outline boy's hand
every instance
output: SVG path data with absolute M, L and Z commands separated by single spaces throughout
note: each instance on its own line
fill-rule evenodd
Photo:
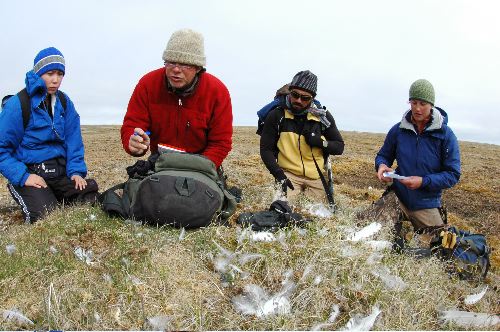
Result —
M 72 177 L 71 175 L 71 180 L 75 182 L 75 189 L 77 189 L 81 190 L 85 189 L 85 188 L 87 184 L 86 180 L 79 175 L 73 175 Z
M 47 186 L 47 185 L 44 179 L 41 177 L 35 174 L 30 174 L 25 183 L 24 186 L 28 186 L 38 188 L 46 188 Z

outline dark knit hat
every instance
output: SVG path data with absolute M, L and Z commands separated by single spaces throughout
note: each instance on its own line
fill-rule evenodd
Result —
M 53 47 L 49 47 L 40 51 L 36 56 L 34 60 L 34 65 L 33 70 L 37 75 L 41 76 L 45 73 L 52 70 L 58 70 L 65 74 L 65 60 L 62 53 L 57 49 Z
M 427 102 L 434 105 L 435 101 L 435 92 L 433 87 L 431 83 L 424 79 L 419 79 L 412 84 L 409 91 L 409 100 L 415 99 Z
M 186 64 L 204 67 L 206 64 L 206 60 L 204 52 L 204 39 L 201 33 L 199 33 L 190 29 L 182 29 L 173 33 L 167 45 L 162 57 L 164 61 Z
M 314 96 L 316 96 L 317 86 L 317 76 L 308 70 L 304 70 L 306 71 L 301 71 L 296 74 L 293 78 L 292 82 L 290 84 L 290 89 L 293 88 L 298 88 L 309 92 Z

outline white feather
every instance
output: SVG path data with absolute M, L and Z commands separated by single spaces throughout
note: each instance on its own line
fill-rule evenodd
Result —
M 376 319 L 381 312 L 379 308 L 376 306 L 374 306 L 371 314 L 365 317 L 354 317 L 349 320 L 344 329 L 344 330 L 351 331 L 370 331 L 374 324 Z
M 3 314 L 2 315 L 4 320 L 11 321 L 15 322 L 21 325 L 25 324 L 28 325 L 34 325 L 33 321 L 32 321 L 22 314 L 16 310 L 12 309 L 14 310 L 3 310 Z
M 308 212 L 313 215 L 315 215 L 322 218 L 328 218 L 332 217 L 333 214 L 331 210 L 323 204 L 321 203 L 316 203 L 318 204 L 313 204 L 308 207 Z
M 6 245 L 6 248 L 5 246 L 8 255 L 11 255 L 15 253 L 16 251 L 16 246 L 13 244 L 8 244 L 10 245 Z
M 478 301 L 482 299 L 482 298 L 485 294 L 488 288 L 488 286 L 485 286 L 482 291 L 476 294 L 473 294 L 466 297 L 464 301 L 465 304 L 470 305 L 477 303 Z
M 163 316 L 155 316 L 147 319 L 147 321 L 150 326 L 153 330 L 157 330 L 164 331 L 171 330 L 172 328 L 170 324 L 171 320 L 171 317 Z
M 276 240 L 276 238 L 273 233 L 269 232 L 254 232 L 251 238 L 253 241 L 272 242 Z
M 454 310 L 449 310 L 447 311 L 441 311 L 440 319 L 446 322 L 452 322 L 462 327 L 468 328 L 475 327 L 486 327 L 495 325 L 500 323 L 500 316 L 498 315 L 486 313 L 478 313 L 462 311 Z
M 382 227 L 381 223 L 374 222 L 366 226 L 359 231 L 352 234 L 348 237 L 348 240 L 353 241 L 358 241 L 369 237 L 373 235 L 379 231 Z
M 93 265 L 92 258 L 93 255 L 92 250 L 86 250 L 78 246 L 74 249 L 74 253 L 76 257 L 84 262 L 88 265 Z
M 186 235 L 186 232 L 184 227 L 182 227 L 179 237 L 179 241 L 185 240 L 184 239 Z
M 392 247 L 392 243 L 388 241 L 380 240 L 369 240 L 362 243 L 369 245 L 373 250 L 377 251 L 381 251 L 387 249 L 391 249 Z
M 375 276 L 379 277 L 382 280 L 386 287 L 392 290 L 396 291 L 400 291 L 404 290 L 407 286 L 405 282 L 400 278 L 397 276 L 391 275 L 389 270 L 387 267 L 383 266 L 384 267 L 381 267 L 377 270 L 373 270 L 371 273 Z
M 249 253 L 251 254 L 241 254 L 239 257 L 239 262 L 242 266 L 243 265 L 253 260 L 264 258 L 265 256 L 261 254 L 253 254 Z
M 339 305 L 335 304 L 332 306 L 332 310 L 328 319 L 328 323 L 333 323 L 339 315 L 340 311 Z

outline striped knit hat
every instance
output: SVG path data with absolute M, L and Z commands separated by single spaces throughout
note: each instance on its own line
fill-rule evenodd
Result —
M 433 87 L 431 83 L 424 79 L 419 79 L 412 84 L 409 91 L 409 100 L 415 99 L 427 102 L 434 105 L 435 101 L 435 92 Z
M 301 71 L 296 74 L 293 78 L 292 82 L 290 84 L 290 89 L 293 88 L 298 88 L 309 92 L 314 96 L 316 96 L 317 86 L 317 76 L 308 70 L 304 71 Z
M 164 61 L 179 63 L 204 67 L 206 64 L 206 60 L 204 52 L 204 39 L 201 33 L 188 29 L 182 29 L 173 33 L 167 45 L 162 57 Z
M 34 65 L 33 70 L 37 75 L 41 76 L 45 73 L 52 70 L 58 70 L 65 74 L 65 59 L 60 51 L 53 47 L 49 47 L 40 51 L 37 55 L 34 60 Z

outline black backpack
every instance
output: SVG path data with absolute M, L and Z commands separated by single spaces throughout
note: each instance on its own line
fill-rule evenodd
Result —
M 245 212 L 240 214 L 236 222 L 244 227 L 250 226 L 253 231 L 270 231 L 274 232 L 281 228 L 289 226 L 302 226 L 311 221 L 298 213 L 294 213 L 286 201 L 276 200 L 270 206 L 269 211 L 249 212 Z
M 26 88 L 25 88 L 16 94 L 19 98 L 22 110 L 23 126 L 25 130 L 30 120 L 31 112 L 31 100 Z M 65 94 L 61 91 L 58 90 L 57 92 L 63 108 L 65 111 L 67 107 L 67 100 Z M 12 95 L 7 95 L 2 98 L 1 107 L 2 105 L 2 109 L 9 98 L 14 96 Z
M 236 200 L 224 187 L 218 175 L 214 163 L 203 156 L 185 153 L 164 153 L 159 156 L 155 163 L 154 171 L 149 171 L 144 177 L 136 173 L 126 181 L 107 190 L 100 197 L 102 209 L 110 215 L 118 215 L 125 219 L 132 219 L 154 225 L 170 225 L 176 227 L 193 228 L 206 226 L 213 222 L 227 223 L 228 219 L 236 211 Z M 118 195 L 116 190 L 123 189 L 122 196 Z

